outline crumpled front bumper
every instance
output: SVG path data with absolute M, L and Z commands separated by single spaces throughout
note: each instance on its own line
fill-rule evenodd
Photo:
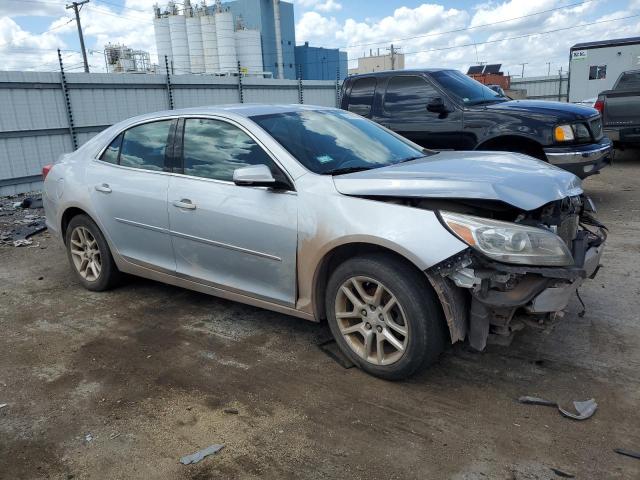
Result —
M 606 237 L 606 229 L 596 228 L 589 241 L 575 242 L 573 254 L 577 264 L 567 267 L 540 267 L 505 264 L 488 260 L 470 249 L 430 269 L 425 273 L 440 299 L 453 343 L 468 338 L 470 345 L 477 350 L 484 350 L 490 334 L 509 336 L 512 332 L 512 321 L 517 312 L 538 316 L 538 317 L 565 310 L 571 297 L 587 278 L 594 278 L 598 271 Z

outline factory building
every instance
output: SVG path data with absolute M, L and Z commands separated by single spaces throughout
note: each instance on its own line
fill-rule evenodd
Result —
M 113 45 L 110 43 L 104 46 L 104 52 L 106 69 L 108 73 L 151 73 L 155 70 L 151 63 L 149 53 L 141 50 L 134 50 L 124 45 Z
M 309 46 L 308 42 L 304 42 L 306 44 L 295 47 L 295 62 L 303 79 L 310 80 L 336 80 L 337 76 L 342 81 L 348 74 L 347 52 L 326 48 Z
M 223 3 L 218 0 L 213 6 L 191 4 L 189 0 L 185 0 L 183 9 L 179 9 L 172 0 L 163 11 L 156 4 L 154 24 L 160 71 L 164 69 L 165 54 L 169 60 L 169 67 L 174 74 L 194 73 L 221 74 L 237 73 L 239 64 L 243 74 L 294 79 L 295 75 L 293 5 L 279 0 L 239 0 Z

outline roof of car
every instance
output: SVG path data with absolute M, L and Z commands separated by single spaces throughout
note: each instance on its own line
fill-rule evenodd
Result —
M 241 104 L 227 104 L 207 106 L 152 112 L 130 118 L 121 123 L 135 123 L 144 120 L 148 120 L 165 117 L 189 115 L 220 115 L 231 116 L 236 115 L 244 117 L 301 111 L 316 110 L 329 110 L 334 108 L 330 107 L 300 104 L 258 104 L 245 103 Z
M 367 76 L 383 76 L 403 74 L 409 74 L 430 73 L 442 71 L 449 71 L 455 69 L 449 68 L 422 68 L 420 69 L 389 70 L 366 73 L 351 75 L 347 78 L 355 78 Z

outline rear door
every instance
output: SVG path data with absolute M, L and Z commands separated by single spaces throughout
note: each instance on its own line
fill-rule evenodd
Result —
M 274 190 L 266 187 L 236 186 L 232 180 L 234 170 L 245 166 L 263 164 L 267 165 L 276 179 L 289 180 L 264 148 L 240 126 L 222 119 L 202 118 L 185 118 L 182 148 L 183 167 L 171 177 L 169 187 L 169 218 L 178 274 L 203 283 L 293 307 L 296 297 L 297 204 L 297 196 L 294 190 Z
M 373 119 L 385 126 L 424 147 L 436 149 L 456 149 L 460 147 L 462 132 L 462 113 L 439 92 L 426 78 L 416 75 L 399 75 L 389 78 L 384 95 L 381 116 Z M 427 106 L 431 100 L 440 96 L 451 111 L 447 113 L 435 113 L 427 111 Z
M 347 103 L 346 109 L 349 111 L 367 118 L 371 118 L 372 108 L 377 82 L 375 77 L 357 78 L 352 84 Z
M 87 169 L 87 181 L 92 204 L 104 232 L 119 253 L 128 260 L 136 263 L 175 272 L 175 263 L 168 228 L 167 198 L 169 174 L 164 171 L 168 140 L 176 121 L 170 119 L 146 123 L 132 127 L 116 137 L 98 160 L 93 161 Z

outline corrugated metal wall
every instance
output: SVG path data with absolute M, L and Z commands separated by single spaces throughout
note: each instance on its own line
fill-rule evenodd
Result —
M 53 162 L 62 154 L 73 150 L 66 103 L 60 74 L 53 72 L 0 72 L 0 195 L 13 194 L 40 188 L 40 173 L 42 166 Z M 164 75 L 110 74 L 71 73 L 66 75 L 72 119 L 78 146 L 109 125 L 132 116 L 169 109 L 169 93 Z M 196 75 L 179 75 L 171 78 L 174 108 L 180 108 L 240 102 L 239 79 Z M 298 81 L 242 78 L 242 91 L 244 103 L 299 103 Z M 303 103 L 327 106 L 336 106 L 336 82 L 322 81 L 303 81 Z
M 511 78 L 511 89 L 526 89 L 526 98 L 531 99 L 559 101 L 567 102 L 568 76 L 551 75 L 553 76 L 530 77 L 522 78 Z

